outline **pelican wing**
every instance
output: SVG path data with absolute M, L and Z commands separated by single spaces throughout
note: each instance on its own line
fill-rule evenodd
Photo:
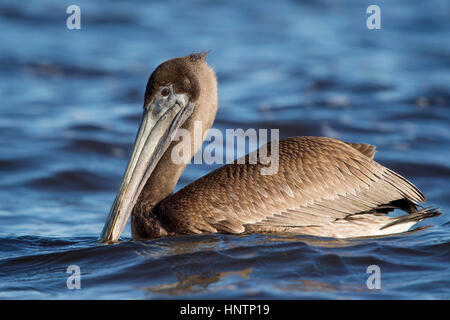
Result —
M 182 233 L 220 232 L 241 233 L 257 226 L 261 228 L 282 227 L 299 227 L 318 226 L 342 219 L 346 219 L 351 215 L 368 212 L 396 200 L 406 199 L 415 204 L 426 201 L 423 194 L 413 185 L 404 178 L 372 160 L 375 148 L 367 145 L 348 144 L 332 138 L 310 137 L 293 137 L 279 141 L 279 171 L 273 175 L 261 175 L 262 164 L 249 164 L 247 156 L 245 165 L 235 163 L 226 165 L 194 182 L 162 201 L 156 213 L 161 221 L 170 229 Z
M 347 143 L 371 159 L 373 159 L 376 152 L 376 147 L 372 145 L 368 144 L 349 143 Z

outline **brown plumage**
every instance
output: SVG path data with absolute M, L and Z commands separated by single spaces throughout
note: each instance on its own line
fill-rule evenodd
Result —
M 210 173 L 163 200 L 156 206 L 151 214 L 161 223 L 167 234 L 182 234 L 212 232 L 233 233 L 264 232 L 285 232 L 334 237 L 368 236 L 394 220 L 384 215 L 383 205 L 390 204 L 390 209 L 401 207 L 402 203 L 394 204 L 399 200 L 410 205 L 411 212 L 415 212 L 416 204 L 425 201 L 423 194 L 413 185 L 401 176 L 382 166 L 354 148 L 355 144 L 347 144 L 335 139 L 318 137 L 294 137 L 280 140 L 279 172 L 273 175 L 260 175 L 261 164 L 248 164 L 248 158 L 245 164 L 230 164 Z M 363 150 L 368 156 L 373 156 L 373 148 L 365 144 Z M 421 217 L 430 217 L 429 212 Z
M 244 164 L 232 163 L 215 170 L 173 194 L 173 190 L 184 168 L 185 164 L 174 164 L 170 157 L 175 142 L 168 146 L 139 195 L 132 212 L 132 238 L 139 239 L 184 234 L 213 233 L 217 232 L 237 234 L 259 232 L 295 233 L 339 238 L 381 235 L 406 231 L 418 221 L 441 213 L 431 208 L 418 210 L 418 204 L 425 201 L 424 195 L 411 183 L 396 173 L 374 161 L 375 147 L 367 144 L 347 143 L 335 139 L 322 137 L 293 137 L 279 140 L 279 171 L 273 175 L 261 175 L 262 164 L 250 164 L 248 155 Z M 194 120 L 202 121 L 204 132 L 212 125 L 217 107 L 217 86 L 214 72 L 207 66 L 204 55 L 192 55 L 165 62 L 156 69 L 150 77 L 145 96 L 145 106 L 149 106 L 163 85 L 171 84 L 177 93 L 184 93 L 196 104 L 192 114 L 182 127 L 192 132 Z M 397 208 L 404 210 L 410 215 L 392 218 L 385 214 Z M 198 146 L 191 145 L 191 150 L 195 152 Z

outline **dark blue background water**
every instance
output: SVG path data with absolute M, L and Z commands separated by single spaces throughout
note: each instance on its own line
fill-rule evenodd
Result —
M 38 299 L 69 298 L 333 298 L 450 298 L 450 220 L 450 163 L 450 4 L 448 0 L 418 1 L 288 1 L 176 1 L 29 1 L 1 0 L 0 8 L 0 298 Z M 165 59 L 212 48 L 208 61 L 217 71 L 219 83 L 219 110 L 214 127 L 223 130 L 227 128 L 280 128 L 280 136 L 309 135 L 330 136 L 353 142 L 365 142 L 378 145 L 377 160 L 407 177 L 425 193 L 430 204 L 441 207 L 446 214 L 418 225 L 433 227 L 415 233 L 388 238 L 350 241 L 304 237 L 201 235 L 133 242 L 128 227 L 120 244 L 105 246 L 96 242 L 120 182 L 138 125 L 146 81 L 152 70 Z M 371 4 L 381 5 L 382 30 L 366 29 L 366 8 Z M 81 30 L 66 29 L 66 9 L 71 3 L 81 6 Z M 179 187 L 198 178 L 215 167 L 191 164 L 183 174 Z M 381 267 L 381 290 L 367 290 L 367 266 L 374 264 Z M 81 269 L 81 290 L 69 290 L 66 286 L 68 265 L 78 265 Z

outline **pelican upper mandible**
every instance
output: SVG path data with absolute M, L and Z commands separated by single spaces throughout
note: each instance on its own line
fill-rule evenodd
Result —
M 214 71 L 206 64 L 206 54 L 198 53 L 169 60 L 158 66 L 151 75 L 146 87 L 143 115 L 136 138 L 134 148 L 117 195 L 111 209 L 100 238 L 101 242 L 114 242 L 118 240 L 130 216 L 133 240 L 186 234 L 215 233 L 243 234 L 248 233 L 290 233 L 339 238 L 375 236 L 405 232 L 418 221 L 441 214 L 437 209 L 422 208 L 418 204 L 426 200 L 421 191 L 400 175 L 374 161 L 375 147 L 367 144 L 346 143 L 336 139 L 321 137 L 292 137 L 278 141 L 278 152 L 279 169 L 274 175 L 262 175 L 260 169 L 266 164 L 249 162 L 247 156 L 244 163 L 234 163 L 228 164 L 206 175 L 175 193 L 173 191 L 186 164 L 172 162 L 171 153 L 176 144 L 171 138 L 180 127 L 192 133 L 195 121 L 200 121 L 204 133 L 212 126 L 217 108 L 217 81 Z M 397 207 L 408 213 L 400 217 L 390 217 L 386 214 Z M 191 147 L 192 156 L 199 147 L 192 140 Z

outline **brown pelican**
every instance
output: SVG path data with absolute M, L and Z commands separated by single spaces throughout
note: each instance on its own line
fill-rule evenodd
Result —
M 247 156 L 244 163 L 234 163 L 228 164 L 206 175 L 175 193 L 174 188 L 186 165 L 171 162 L 171 152 L 175 145 L 172 136 L 179 127 L 193 132 L 194 121 L 201 121 L 204 133 L 212 126 L 217 108 L 217 83 L 215 73 L 206 63 L 206 54 L 199 53 L 169 60 L 158 66 L 151 75 L 146 87 L 143 115 L 131 157 L 118 192 L 99 240 L 106 242 L 113 242 L 118 240 L 131 213 L 132 239 L 143 239 L 186 234 L 215 233 L 243 234 L 248 233 L 290 233 L 339 238 L 383 235 L 405 232 L 418 221 L 441 214 L 437 209 L 418 207 L 425 199 L 421 191 L 403 177 L 374 161 L 375 147 L 367 144 L 346 143 L 335 139 L 323 137 L 295 137 L 279 140 L 279 168 L 277 173 L 272 175 L 262 175 L 259 169 L 266 165 L 261 163 L 250 163 Z M 408 213 L 400 217 L 389 217 L 386 213 L 397 208 L 404 210 Z M 199 148 L 192 143 L 191 155 Z

